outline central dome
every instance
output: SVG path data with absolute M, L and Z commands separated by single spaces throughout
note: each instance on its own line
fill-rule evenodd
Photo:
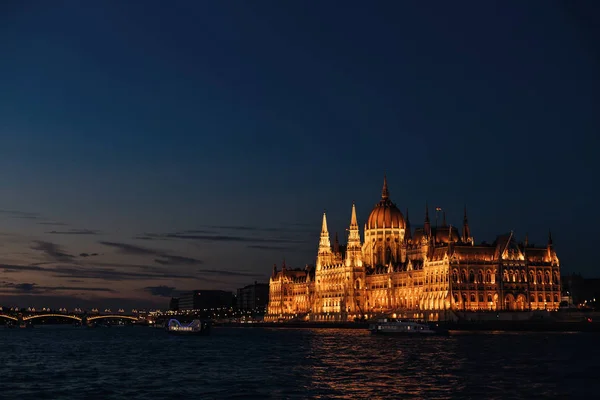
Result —
M 405 223 L 404 218 L 401 212 L 393 202 L 389 198 L 389 193 L 385 176 L 384 181 L 381 200 L 374 207 L 368 219 L 367 225 L 367 229 L 395 228 L 405 228 Z

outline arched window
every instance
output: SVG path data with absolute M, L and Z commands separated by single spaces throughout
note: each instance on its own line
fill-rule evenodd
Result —
M 458 272 L 455 270 L 453 270 L 452 275 L 452 282 L 457 283 L 458 283 Z
M 478 272 L 478 283 L 483 283 L 484 281 L 483 276 L 483 272 L 484 271 L 480 270 Z
M 475 294 L 471 294 L 470 296 L 470 300 L 471 302 L 475 302 Z
M 470 283 L 474 283 L 475 281 L 475 275 L 473 270 L 470 270 L 469 273 L 469 281 Z
M 538 284 L 542 284 L 542 273 L 543 272 L 539 271 L 537 273 L 537 282 Z
M 467 275 L 466 270 L 463 269 L 461 272 L 461 281 L 462 283 L 466 283 L 467 281 Z
M 490 270 L 487 270 L 486 275 L 486 282 L 488 283 L 492 283 L 492 274 Z
M 544 275 L 544 283 L 546 284 L 550 284 L 550 274 L 547 270 Z
M 524 270 L 522 271 L 521 272 L 521 282 L 526 282 L 526 274 Z
M 503 280 L 504 282 L 508 282 L 509 280 L 508 271 L 505 270 L 503 273 Z
M 385 263 L 386 264 L 392 262 L 392 252 L 389 246 L 386 248 Z

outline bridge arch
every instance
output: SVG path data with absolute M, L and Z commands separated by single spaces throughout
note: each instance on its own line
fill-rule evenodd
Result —
M 53 317 L 58 317 L 72 319 L 81 322 L 82 318 L 73 315 L 59 314 L 55 314 L 52 313 L 48 314 L 38 314 L 26 316 L 23 316 L 23 321 L 26 321 L 31 320 L 36 318 Z
M 16 317 L 4 314 L 0 314 L 0 318 L 3 318 L 15 321 L 18 321 L 18 318 Z
M 88 316 L 87 319 L 88 322 L 99 319 L 126 319 L 134 321 L 138 321 L 139 318 L 125 315 L 98 315 L 94 316 Z

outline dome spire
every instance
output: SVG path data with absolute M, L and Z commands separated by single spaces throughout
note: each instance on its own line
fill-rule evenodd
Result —
M 389 192 L 388 188 L 387 179 L 386 175 L 384 173 L 384 179 L 382 193 L 382 198 L 383 200 L 387 200 L 389 197 Z

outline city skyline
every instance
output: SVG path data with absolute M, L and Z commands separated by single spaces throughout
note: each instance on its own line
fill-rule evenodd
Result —
M 598 276 L 596 266 L 587 256 L 595 243 L 594 173 L 600 166 L 594 152 L 597 147 L 598 59 L 591 41 L 599 29 L 586 21 L 584 10 L 521 3 L 452 5 L 346 3 L 344 8 L 318 3 L 287 4 L 181 3 L 170 9 L 153 0 L 140 5 L 111 1 L 89 7 L 66 3 L 5 5 L 0 17 L 0 48 L 6 59 L 0 64 L 0 225 L 0 304 L 45 307 L 167 305 L 170 295 L 185 289 L 235 289 L 258 281 L 267 282 L 274 263 L 298 267 L 314 263 L 322 214 L 326 209 L 330 232 L 344 242 L 353 200 L 361 227 L 379 197 L 384 173 L 393 199 L 403 213 L 408 208 L 412 227 L 421 226 L 427 202 L 433 224 L 436 206 L 445 211 L 448 223 L 460 226 L 465 205 L 475 241 L 493 241 L 497 234 L 513 230 L 518 238 L 543 245 L 551 228 L 563 272 Z

